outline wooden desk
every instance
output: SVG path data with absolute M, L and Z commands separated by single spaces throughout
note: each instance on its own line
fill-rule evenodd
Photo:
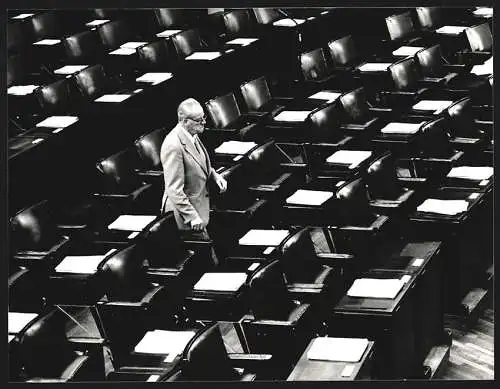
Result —
M 311 340 L 295 367 L 287 379 L 287 381 L 341 381 L 362 380 L 371 378 L 372 363 L 374 347 L 374 342 L 370 341 L 360 361 L 355 363 L 330 361 L 310 360 L 307 357 L 308 352 L 311 347 L 313 340 Z M 349 365 L 353 365 L 353 372 L 348 376 L 343 376 L 344 369 Z

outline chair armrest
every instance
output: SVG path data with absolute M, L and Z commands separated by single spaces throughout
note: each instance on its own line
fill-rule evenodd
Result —
M 387 216 L 381 215 L 383 216 L 378 216 L 376 220 L 369 226 L 363 227 L 365 226 L 343 226 L 339 228 L 343 230 L 354 231 L 358 231 L 375 232 L 379 231 L 384 224 L 389 220 L 388 216 Z
M 81 351 L 87 351 L 91 353 L 101 352 L 104 344 L 107 341 L 103 338 L 76 337 L 68 337 L 68 342 L 72 345 L 74 349 Z
M 80 369 L 82 369 L 89 361 L 90 357 L 86 355 L 84 355 L 77 358 L 65 369 L 61 375 L 61 379 L 65 380 L 66 381 L 73 379 Z
M 398 181 L 405 187 L 413 188 L 424 185 L 428 183 L 428 179 L 425 177 L 398 177 Z
M 336 267 L 351 263 L 355 256 L 351 254 L 343 253 L 317 253 L 316 256 L 315 262 L 332 267 Z
M 151 290 L 141 299 L 140 303 L 143 305 L 150 304 L 154 298 L 155 298 L 165 292 L 165 287 L 163 286 L 157 286 Z
M 162 177 L 163 175 L 163 171 L 161 170 L 145 170 L 135 169 L 136 174 L 140 177 Z
M 38 377 L 34 377 L 24 381 L 27 383 L 64 383 L 68 382 L 68 379 L 60 378 L 50 378 Z
M 259 369 L 260 367 L 264 367 L 266 362 L 272 361 L 272 354 L 257 354 L 235 353 L 227 353 L 232 366 L 239 367 L 250 370 L 251 371 Z
M 470 70 L 471 68 L 472 67 L 466 64 L 443 64 L 443 69 L 449 73 L 456 73 L 461 74 L 468 73 Z

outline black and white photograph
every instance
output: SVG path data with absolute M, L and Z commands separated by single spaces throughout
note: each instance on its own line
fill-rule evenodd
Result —
M 5 267 L 7 272 L 8 382 L 46 383 L 87 382 L 213 382 L 374 381 L 494 381 L 494 241 L 493 6 L 381 6 L 359 5 L 334 7 L 202 8 L 149 8 L 138 3 L 130 8 L 58 8 L 10 8 L 5 11 L 6 131 L 6 222 Z

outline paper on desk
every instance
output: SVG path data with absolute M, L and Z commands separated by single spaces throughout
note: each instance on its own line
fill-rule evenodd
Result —
M 392 63 L 364 63 L 358 67 L 358 70 L 362 72 L 375 72 L 386 71 L 387 69 L 391 64 Z
M 471 70 L 470 73 L 478 75 L 486 75 L 493 74 L 493 63 L 488 61 L 484 63 L 479 65 L 474 65 Z
M 64 66 L 55 70 L 54 69 L 54 74 L 67 75 L 73 74 L 89 66 L 87 65 L 68 65 Z
M 137 52 L 136 51 L 136 50 L 132 48 L 122 48 L 122 47 L 110 52 L 109 54 L 114 55 L 132 55 Z
M 128 231 L 141 231 L 157 217 L 154 215 L 121 215 L 107 227 L 110 229 Z
M 239 45 L 246 46 L 258 40 L 258 38 L 236 38 L 225 43 L 228 44 L 234 44 Z
M 120 44 L 120 48 L 126 48 L 135 49 L 148 43 L 149 42 L 143 42 L 129 41 L 131 42 L 127 42 L 121 45 Z
M 417 103 L 418 104 L 413 105 L 413 109 L 417 110 L 428 111 L 434 111 L 435 114 L 438 114 L 450 106 L 453 102 L 454 101 L 444 100 L 422 100 Z
M 359 362 L 361 359 L 368 345 L 368 339 L 362 338 L 344 338 L 322 337 L 314 339 L 310 348 L 307 354 L 307 359 L 312 360 L 322 360 L 342 362 Z
M 30 17 L 34 15 L 34 13 L 23 13 L 12 17 L 11 19 L 24 19 Z
M 425 122 L 417 123 L 408 123 L 394 122 L 390 122 L 392 123 L 388 123 L 385 127 L 381 129 L 381 133 L 390 134 L 414 134 L 419 131 L 420 126 Z
M 371 151 L 344 150 L 338 150 L 338 151 L 329 156 L 326 160 L 327 163 L 338 164 L 344 164 L 349 165 L 350 169 L 357 167 L 361 163 L 372 155 Z
M 162 82 L 167 80 L 173 77 L 172 73 L 160 72 L 152 72 L 150 73 L 146 73 L 136 79 L 137 82 L 143 82 L 150 83 L 154 85 L 155 85 Z
M 305 19 L 298 19 L 284 18 L 286 19 L 281 19 L 274 22 L 273 23 L 274 26 L 287 27 L 293 27 L 297 25 L 299 25 L 305 22 Z
M 469 27 L 463 26 L 444 26 L 436 30 L 436 32 L 441 34 L 458 35 L 468 28 Z
M 494 172 L 493 167 L 487 166 L 458 166 L 460 167 L 455 167 L 451 169 L 447 175 L 447 177 L 452 178 L 458 178 L 472 180 L 483 180 L 488 179 L 493 176 Z
M 86 26 L 91 27 L 95 27 L 106 23 L 110 21 L 111 20 L 105 19 L 96 19 L 92 21 L 85 24 Z
M 79 120 L 78 117 L 72 116 L 50 116 L 41 122 L 37 123 L 36 126 L 37 127 L 60 128 L 64 128 L 69 126 L 75 123 Z
M 7 93 L 13 95 L 21 96 L 31 94 L 39 86 L 35 85 L 15 85 L 8 88 Z
M 311 205 L 320 206 L 333 196 L 334 194 L 333 192 L 323 191 L 307 190 L 299 189 L 291 196 L 286 199 L 286 203 L 290 204 L 307 205 Z
M 346 294 L 351 297 L 378 298 L 394 299 L 401 289 L 404 283 L 401 279 L 383 279 L 362 278 L 356 279 Z
M 138 353 L 153 354 L 172 354 L 176 356 L 183 352 L 184 349 L 190 340 L 195 336 L 196 332 L 194 331 L 175 331 L 159 330 L 157 329 L 152 331 L 148 331 L 134 348 L 134 352 Z
M 274 230 L 252 229 L 246 233 L 243 237 L 239 239 L 239 245 L 268 246 L 279 246 L 284 239 L 289 235 L 289 230 Z
M 44 39 L 33 43 L 33 45 L 43 45 L 48 46 L 55 45 L 61 43 L 61 40 L 59 39 Z
M 8 312 L 8 334 L 14 334 L 19 333 L 27 324 L 39 315 L 36 313 L 12 312 Z
M 193 287 L 194 290 L 208 290 L 215 291 L 234 292 L 238 290 L 246 281 L 247 277 L 247 273 L 205 273 Z
M 254 142 L 234 141 L 225 141 L 221 145 L 214 149 L 215 153 L 220 154 L 237 154 L 241 155 L 245 154 L 258 144 Z
M 221 56 L 221 52 L 195 52 L 185 58 L 187 60 L 212 60 Z
M 310 99 L 314 99 L 327 100 L 328 103 L 335 101 L 342 94 L 337 92 L 324 91 L 320 91 L 308 97 Z
M 67 256 L 55 267 L 55 271 L 59 273 L 66 273 L 89 274 L 93 274 L 97 272 L 97 268 L 100 263 L 104 259 L 105 255 L 91 255 L 89 256 Z
M 418 51 L 422 50 L 425 47 L 407 46 L 401 46 L 401 47 L 391 53 L 395 56 L 411 56 L 415 55 Z
M 162 38 L 166 38 L 176 34 L 182 31 L 183 30 L 168 30 L 168 29 L 156 34 L 156 36 Z
M 491 7 L 479 7 L 481 8 L 477 8 L 473 13 L 476 17 L 477 16 L 488 18 L 494 17 L 493 16 L 493 8 Z
M 432 199 L 427 199 L 421 204 L 417 207 L 417 211 L 447 215 L 455 215 L 467 211 L 468 206 L 468 202 L 465 200 L 448 200 L 434 199 L 430 198 Z
M 275 121 L 292 122 L 300 122 L 305 121 L 308 115 L 309 115 L 311 111 L 282 111 L 276 116 L 274 118 Z
M 10 343 L 15 337 L 15 335 L 10 335 L 9 333 L 8 338 L 8 343 Z
M 127 99 L 132 95 L 130 94 L 106 94 L 102 96 L 96 99 L 95 98 L 95 102 L 122 102 Z

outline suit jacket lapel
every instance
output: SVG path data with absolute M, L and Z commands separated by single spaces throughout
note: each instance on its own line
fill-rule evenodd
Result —
M 207 161 L 204 161 L 199 153 L 196 149 L 192 141 L 189 140 L 185 134 L 183 129 L 179 127 L 177 130 L 177 134 L 186 151 L 191 155 L 200 166 L 207 175 L 208 175 L 208 168 L 206 162 Z

